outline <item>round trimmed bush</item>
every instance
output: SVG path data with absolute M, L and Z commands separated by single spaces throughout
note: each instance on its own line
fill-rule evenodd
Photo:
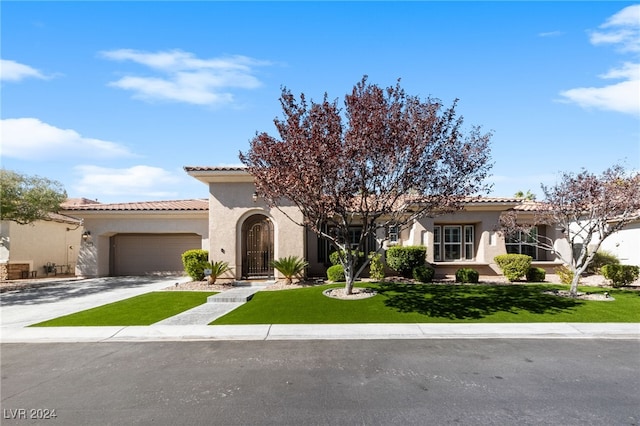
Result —
M 204 270 L 208 261 L 208 251 L 200 249 L 186 250 L 182 255 L 182 260 L 185 273 L 195 281 L 200 281 L 204 279 Z
M 461 268 L 456 271 L 455 275 L 456 279 L 456 282 L 463 283 L 479 283 L 479 272 L 474 269 L 470 268 Z
M 389 248 L 386 252 L 386 264 L 392 269 L 405 277 L 411 277 L 413 269 L 416 267 L 425 265 L 426 259 L 426 246 L 395 246 Z
M 601 270 L 603 275 L 606 279 L 611 280 L 613 287 L 621 287 L 629 284 L 635 281 L 640 276 L 640 267 L 633 265 L 610 264 L 602 266 Z
M 505 277 L 510 281 L 515 281 L 526 275 L 531 265 L 532 258 L 528 255 L 516 254 L 506 254 L 494 257 L 494 260 L 501 269 Z
M 417 281 L 423 283 L 428 283 L 432 282 L 435 273 L 435 269 L 429 266 L 425 265 L 414 267 L 413 272 L 413 278 Z
M 531 267 L 527 272 L 526 277 L 527 281 L 532 282 L 544 282 L 546 277 L 546 272 L 543 268 Z
M 337 282 L 345 281 L 345 276 L 344 269 L 342 265 L 333 265 L 327 269 L 327 277 L 330 281 Z

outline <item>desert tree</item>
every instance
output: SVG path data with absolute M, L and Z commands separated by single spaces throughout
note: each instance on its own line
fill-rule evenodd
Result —
M 344 98 L 344 110 L 339 107 L 338 100 L 329 101 L 327 93 L 321 102 L 308 101 L 303 93 L 298 99 L 287 89 L 283 87 L 280 102 L 284 117 L 274 119 L 279 138 L 265 132 L 259 133 L 251 140 L 248 152 L 240 154 L 240 159 L 254 178 L 257 192 L 272 206 L 277 208 L 291 202 L 302 211 L 304 219 L 301 224 L 328 241 L 341 252 L 340 260 L 345 271 L 347 295 L 351 293 L 354 281 L 366 266 L 368 255 L 358 269 L 358 254 L 364 250 L 366 238 L 374 235 L 380 245 L 386 237 L 379 237 L 379 229 L 407 227 L 415 218 L 459 209 L 464 200 L 490 190 L 484 181 L 490 169 L 490 133 L 483 133 L 477 125 L 463 132 L 463 119 L 456 114 L 456 100 L 450 108 L 443 107 L 441 101 L 408 96 L 398 83 L 385 89 L 369 83 L 365 75 Z M 354 228 L 360 230 L 358 241 L 351 241 L 351 232 Z
M 60 208 L 60 204 L 65 201 L 67 195 L 60 182 L 37 176 L 28 176 L 10 170 L 0 169 L 0 219 L 11 221 L 21 224 L 27 224 L 47 218 L 49 213 L 56 213 Z
M 501 229 L 507 234 L 512 236 L 526 235 L 529 243 L 547 251 L 555 252 L 559 259 L 569 267 L 573 274 L 570 290 L 572 296 L 577 295 L 577 288 L 580 276 L 585 272 L 604 240 L 640 216 L 640 172 L 627 172 L 620 164 L 609 168 L 599 175 L 584 170 L 579 173 L 562 173 L 557 183 L 552 186 L 541 185 L 545 200 L 537 203 L 533 218 L 524 224 L 520 222 L 517 212 L 511 211 L 504 213 L 500 220 Z M 530 231 L 537 225 L 545 225 L 554 227 L 562 232 L 570 249 L 567 253 L 557 250 L 552 239 Z

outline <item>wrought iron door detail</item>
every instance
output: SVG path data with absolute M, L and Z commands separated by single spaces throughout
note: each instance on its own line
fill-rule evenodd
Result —
M 273 277 L 273 269 L 270 264 L 273 260 L 273 225 L 268 217 L 260 215 L 256 215 L 247 219 L 243 227 L 243 275 L 248 278 L 268 277 L 269 278 Z

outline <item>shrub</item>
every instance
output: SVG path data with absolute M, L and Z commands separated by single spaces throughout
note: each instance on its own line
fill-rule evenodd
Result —
M 370 262 L 370 278 L 377 281 L 382 281 L 385 277 L 384 266 L 381 260 L 381 254 L 373 252 L 369 254 Z
M 410 277 L 414 268 L 425 264 L 426 260 L 426 246 L 395 246 L 389 248 L 386 253 L 386 264 L 392 269 L 406 277 Z
M 620 260 L 613 254 L 609 252 L 605 251 L 599 251 L 595 253 L 595 254 L 587 269 L 587 273 L 596 274 L 601 273 L 601 268 L 606 265 L 615 264 L 617 265 L 620 264 Z
M 456 282 L 465 283 L 479 283 L 479 272 L 474 269 L 470 268 L 461 268 L 456 271 L 455 275 L 456 279 Z
M 185 273 L 195 281 L 200 281 L 204 279 L 204 272 L 205 266 L 208 261 L 208 251 L 200 249 L 194 249 L 186 251 L 182 255 L 182 260 L 184 268 Z
M 419 282 L 424 283 L 428 283 L 432 282 L 435 272 L 434 268 L 426 265 L 422 265 L 414 268 L 412 272 L 414 279 Z
M 501 269 L 505 277 L 510 281 L 515 281 L 526 275 L 531 265 L 532 258 L 528 255 L 516 254 L 506 254 L 494 257 L 494 260 Z
M 343 252 L 342 250 L 338 250 L 331 253 L 330 253 L 329 257 L 331 265 L 339 265 L 341 264 L 340 259 Z M 358 252 L 357 254 L 358 260 L 356 268 L 362 265 L 364 261 L 364 252 Z
M 604 277 L 612 282 L 613 287 L 619 287 L 627 285 L 637 280 L 640 275 L 640 267 L 632 265 L 608 264 L 601 267 L 602 274 Z
M 532 267 L 527 271 L 526 276 L 527 281 L 532 282 L 544 282 L 546 277 L 546 271 L 542 268 Z
M 342 265 L 333 265 L 327 269 L 327 276 L 330 281 L 337 282 L 345 281 L 345 277 L 344 268 Z
M 308 266 L 308 262 L 305 261 L 296 256 L 290 256 L 275 260 L 270 264 L 284 276 L 286 280 L 286 284 L 291 284 L 294 277 L 301 275 L 304 271 L 307 266 Z
M 226 272 L 230 270 L 228 262 L 220 261 L 212 262 L 205 262 L 203 265 L 203 269 L 209 269 L 211 272 L 207 278 L 208 284 L 215 284 L 216 280 L 222 275 Z
M 567 284 L 565 285 L 571 284 L 572 281 L 574 276 L 574 272 L 570 270 L 567 266 L 564 265 L 559 267 L 555 268 L 555 272 L 559 277 L 562 284 Z

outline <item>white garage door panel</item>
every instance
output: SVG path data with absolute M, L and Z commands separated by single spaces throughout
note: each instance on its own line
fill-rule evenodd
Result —
M 183 271 L 181 254 L 189 249 L 201 249 L 201 237 L 195 234 L 119 234 L 113 237 L 113 275 L 142 275 L 166 272 L 178 272 Z

